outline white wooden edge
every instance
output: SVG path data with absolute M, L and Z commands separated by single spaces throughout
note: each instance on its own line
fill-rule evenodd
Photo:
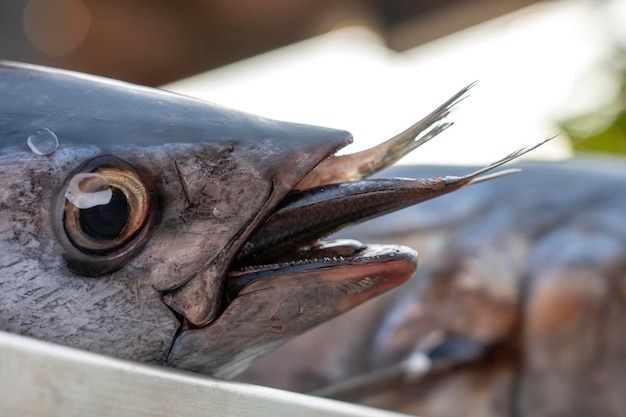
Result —
M 0 331 L 0 416 L 116 416 L 174 416 L 181 417 L 204 416 L 273 416 L 318 416 L 401 417 L 401 414 L 248 384 L 220 380 L 196 374 L 150 365 L 121 360 L 53 344 Z

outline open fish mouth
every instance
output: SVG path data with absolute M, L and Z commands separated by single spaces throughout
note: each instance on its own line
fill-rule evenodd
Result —
M 426 117 L 395 137 L 371 149 L 350 155 L 330 156 L 319 164 L 306 176 L 257 229 L 238 253 L 228 274 L 227 293 L 230 300 L 246 285 L 256 280 L 284 273 L 295 274 L 299 271 L 344 267 L 365 268 L 375 264 L 387 264 L 387 274 L 403 281 L 409 279 L 416 270 L 417 255 L 412 249 L 402 246 L 365 244 L 354 240 L 326 241 L 321 239 L 341 229 L 436 197 L 473 184 L 510 174 L 519 171 L 513 168 L 490 174 L 486 173 L 534 149 L 550 139 L 522 148 L 487 166 L 463 176 L 445 177 L 430 179 L 366 179 L 371 175 L 393 164 L 408 153 L 427 142 L 453 124 L 444 119 L 474 84 L 469 84 Z
M 275 279 L 279 277 L 302 280 L 310 277 L 330 283 L 334 282 L 339 286 L 344 286 L 346 297 L 344 301 L 346 307 L 336 306 L 341 311 L 346 310 L 367 300 L 378 294 L 383 293 L 405 282 L 417 271 L 417 252 L 405 246 L 365 244 L 355 240 L 341 239 L 330 241 L 319 241 L 310 247 L 301 248 L 285 255 L 273 263 L 266 263 L 247 266 L 236 266 L 228 272 L 226 283 L 226 300 L 230 301 L 236 298 L 247 285 L 260 282 L 265 278 Z
M 265 351 L 411 278 L 417 267 L 417 252 L 402 246 L 367 244 L 349 240 L 325 242 L 325 238 L 340 229 L 512 171 L 487 172 L 537 147 L 540 143 L 519 150 L 486 167 L 463 176 L 428 179 L 367 179 L 452 126 L 444 119 L 472 86 L 466 87 L 406 131 L 372 149 L 346 156 L 334 154 L 352 138 L 347 131 L 272 120 L 166 92 L 73 72 L 0 61 L 0 119 L 2 171 L 7 186 L 3 188 L 5 276 L 0 305 L 6 306 L 1 328 L 122 358 L 137 358 L 218 376 L 230 376 Z M 38 308 L 31 308 L 59 290 L 59 296 Z M 24 100 L 36 92 L 36 100 Z
M 253 358 L 278 344 L 405 282 L 415 274 L 417 267 L 417 254 L 413 249 L 403 246 L 362 243 L 355 240 L 324 241 L 326 237 L 342 228 L 404 208 L 479 182 L 509 174 L 518 170 L 505 170 L 489 174 L 487 172 L 541 145 L 545 141 L 520 149 L 489 165 L 463 176 L 428 179 L 366 179 L 370 175 L 394 163 L 407 153 L 431 139 L 452 125 L 444 119 L 472 85 L 458 93 L 425 118 L 397 136 L 369 150 L 346 156 L 329 156 L 311 170 L 270 212 L 248 236 L 228 266 L 223 291 L 225 303 L 220 315 L 214 321 L 197 326 L 187 319 L 176 338 L 167 359 L 168 365 L 212 374 L 221 377 L 233 376 L 246 367 Z

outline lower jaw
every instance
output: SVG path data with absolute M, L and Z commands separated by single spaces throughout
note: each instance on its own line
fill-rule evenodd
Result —
M 286 256 L 276 259 L 274 263 L 240 267 L 229 271 L 227 279 L 227 288 L 228 298 L 232 299 L 250 283 L 284 276 L 291 280 L 304 279 L 315 275 L 318 280 L 343 282 L 341 281 L 377 278 L 376 286 L 381 288 L 376 293 L 382 293 L 408 280 L 415 274 L 417 267 L 417 252 L 405 246 L 364 244 L 354 240 L 338 240 L 334 241 L 319 242 L 314 246 L 305 250 L 295 251 L 292 256 Z M 374 296 L 368 291 L 363 291 L 368 293 L 367 298 Z

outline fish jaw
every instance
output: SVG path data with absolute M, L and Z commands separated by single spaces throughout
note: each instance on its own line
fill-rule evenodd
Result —
M 348 247 L 352 254 L 340 257 L 312 259 L 231 271 L 228 278 L 232 286 L 238 288 L 226 310 L 213 323 L 198 329 L 186 328 L 177 336 L 166 361 L 168 366 L 229 378 L 234 376 L 246 368 L 253 359 L 292 338 L 364 302 L 405 282 L 414 275 L 417 267 L 417 253 L 408 247 L 388 245 L 363 245 L 351 241 L 349 245 L 332 244 L 335 251 L 342 251 L 336 245 Z M 243 281 L 243 286 L 235 281 Z

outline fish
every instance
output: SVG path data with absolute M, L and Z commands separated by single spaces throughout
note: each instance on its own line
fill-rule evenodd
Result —
M 459 191 L 362 224 L 338 234 L 383 243 L 391 241 L 420 248 L 421 261 L 415 279 L 279 347 L 238 376 L 237 380 L 369 405 L 409 414 L 439 417 L 465 415 L 496 416 L 618 416 L 625 410 L 626 335 L 623 319 L 626 314 L 626 226 L 622 219 L 626 203 L 626 165 L 623 158 L 577 157 L 570 160 L 514 164 L 524 175 L 514 175 Z M 413 178 L 434 175 L 444 169 L 451 174 L 465 170 L 459 167 L 397 166 L 384 171 L 380 175 Z
M 487 172 L 539 146 L 543 141 L 519 150 L 483 168 L 455 177 L 447 176 L 424 180 L 367 178 L 452 126 L 445 118 L 472 86 L 465 87 L 426 117 L 393 138 L 369 150 L 349 155 L 335 155 L 353 139 L 347 131 L 271 120 L 169 92 L 75 72 L 20 63 L 0 63 L 0 179 L 0 330 L 124 359 L 141 361 L 228 378 L 238 374 L 260 355 L 303 332 L 411 279 L 417 267 L 417 252 L 405 246 L 368 244 L 353 240 L 322 240 L 344 227 L 481 182 L 509 174 L 510 170 Z

